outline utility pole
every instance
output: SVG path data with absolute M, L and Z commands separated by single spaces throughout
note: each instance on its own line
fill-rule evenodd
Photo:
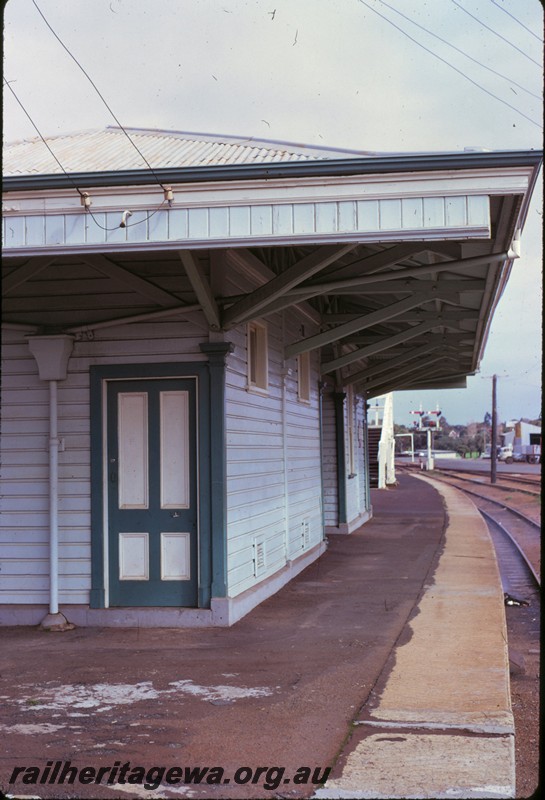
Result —
M 491 444 L 491 465 L 490 480 L 491 484 L 496 484 L 497 450 L 497 376 L 495 373 L 492 377 L 492 415 Z

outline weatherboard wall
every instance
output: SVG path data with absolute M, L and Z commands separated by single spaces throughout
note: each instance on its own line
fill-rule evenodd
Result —
M 309 334 L 318 332 L 317 324 L 310 326 L 308 318 L 298 312 L 282 312 L 264 319 L 268 338 L 268 386 L 265 392 L 248 386 L 248 350 L 247 325 L 241 325 L 227 333 L 234 349 L 227 359 L 226 386 L 226 421 L 228 568 L 229 597 L 235 597 L 272 576 L 287 564 L 310 550 L 323 539 L 317 353 L 311 357 L 311 385 L 310 402 L 300 401 L 298 394 L 297 358 L 283 360 L 284 345 L 300 337 L 301 324 Z M 250 286 L 242 275 L 230 279 L 229 292 L 247 291 Z
M 346 393 L 343 402 L 343 430 L 341 434 L 344 444 L 344 479 L 339 493 L 338 445 L 334 395 L 332 391 L 326 391 L 323 396 L 322 427 L 324 524 L 327 533 L 348 532 L 355 529 L 366 520 L 371 511 L 367 464 L 365 407 L 363 397 L 355 394 L 351 403 Z M 346 520 L 340 521 L 339 495 L 343 497 Z
M 49 398 L 48 382 L 39 380 L 37 365 L 29 350 L 25 334 L 7 330 L 3 335 L 2 435 L 1 448 L 3 490 L 0 549 L 2 568 L 0 583 L 0 602 L 22 604 L 46 604 L 49 599 Z M 158 363 L 203 360 L 199 346 L 204 333 L 187 322 L 157 322 L 94 331 L 94 339 L 75 341 L 66 380 L 58 382 L 58 423 L 61 446 L 59 456 L 59 597 L 61 604 L 88 604 L 91 585 L 91 513 L 89 367 L 93 365 Z
M 226 444 L 227 466 L 228 591 L 232 598 L 282 569 L 287 562 L 312 549 L 322 538 L 320 452 L 317 353 L 312 358 L 310 403 L 299 401 L 296 357 L 282 365 L 284 340 L 293 342 L 304 319 L 286 311 L 284 323 L 280 314 L 269 321 L 269 389 L 266 395 L 247 391 L 247 345 L 245 324 L 228 333 L 235 350 L 228 358 L 226 381 Z M 163 322 L 156 321 L 95 330 L 92 337 L 75 341 L 66 380 L 58 383 L 60 453 L 59 458 L 59 587 L 61 604 L 88 604 L 91 585 L 91 513 L 89 369 L 91 365 L 148 364 L 205 360 L 198 346 L 207 337 L 202 328 L 187 321 Z M 3 603 L 43 604 L 49 601 L 49 394 L 47 381 L 41 381 L 24 333 L 8 330 L 4 335 L 2 426 L 3 492 L 0 553 L 3 563 L 0 593 Z M 265 564 L 257 571 L 255 567 L 255 542 L 264 542 Z

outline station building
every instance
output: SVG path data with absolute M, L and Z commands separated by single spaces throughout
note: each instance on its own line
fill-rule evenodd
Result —
M 3 198 L 2 560 L 0 621 L 4 624 L 167 626 L 231 625 L 324 553 L 327 535 L 352 533 L 371 517 L 370 487 L 373 469 L 367 409 L 370 399 L 397 389 L 461 387 L 479 365 L 494 310 L 509 277 L 542 158 L 536 151 L 381 154 L 203 134 L 114 128 L 11 143 L 5 147 Z

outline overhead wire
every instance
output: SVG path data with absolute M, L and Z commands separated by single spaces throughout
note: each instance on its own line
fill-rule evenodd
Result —
M 512 14 L 495 0 L 490 0 L 494 5 L 506 14 L 523 28 L 540 43 L 542 41 L 539 36 L 538 36 L 529 28 L 516 17 Z
M 123 133 L 140 156 L 163 190 L 166 192 L 167 188 L 163 184 L 155 172 L 153 168 L 136 144 L 125 129 L 112 109 L 105 99 L 95 83 L 85 69 L 78 60 L 64 43 L 48 21 L 37 4 L 35 0 L 31 0 L 34 6 L 51 32 L 66 52 L 82 72 L 91 84 L 106 107 Z
M 470 55 L 447 40 L 430 30 L 396 8 L 383 0 L 380 0 L 381 4 L 385 6 L 408 21 L 427 33 L 458 52 L 473 62 L 477 64 L 486 70 L 507 81 L 536 99 L 541 99 L 541 96 L 531 91 L 511 78 L 488 66 Z
M 507 44 L 512 47 L 523 56 L 536 65 L 541 68 L 542 66 L 539 62 L 535 60 L 505 37 L 486 24 L 481 19 L 474 15 L 465 8 L 456 0 L 452 0 L 453 4 L 459 8 L 485 28 L 498 37 Z
M 70 174 L 66 170 L 49 145 L 44 137 L 41 133 L 33 119 L 30 115 L 12 87 L 10 82 L 3 76 L 3 81 L 27 117 L 38 134 L 39 137 L 53 158 L 72 185 L 82 198 L 84 198 L 84 193 L 79 188 L 73 180 Z
M 514 106 L 481 85 L 471 78 L 467 74 L 411 36 L 403 29 L 364 0 L 359 0 L 359 2 L 394 27 L 418 46 L 464 77 L 467 80 L 479 89 L 526 119 L 535 126 L 541 129 L 541 125 L 536 121 Z
M 50 154 L 74 188 L 84 201 L 88 194 L 81 190 L 73 179 L 71 175 L 65 168 L 48 143 L 8 80 L 3 75 L 3 81 L 24 113 L 27 117 Z M 126 223 L 124 227 L 127 228 L 146 222 L 158 212 L 164 206 L 167 201 L 166 196 L 162 203 L 155 209 L 146 215 L 144 219 L 131 223 Z M 85 211 L 93 220 L 98 227 L 106 231 L 114 231 L 121 226 L 106 227 L 100 223 L 88 205 L 84 204 Z

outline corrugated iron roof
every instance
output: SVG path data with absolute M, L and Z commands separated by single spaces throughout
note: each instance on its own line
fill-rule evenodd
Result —
M 371 156 L 376 154 L 362 151 L 347 150 L 269 140 L 187 132 L 111 127 L 105 129 L 45 137 L 45 141 L 66 172 L 112 172 L 147 168 L 143 156 L 153 168 L 174 168 L 288 162 Z M 36 138 L 5 144 L 3 155 L 3 174 L 7 176 L 63 173 L 61 168 L 40 138 Z

